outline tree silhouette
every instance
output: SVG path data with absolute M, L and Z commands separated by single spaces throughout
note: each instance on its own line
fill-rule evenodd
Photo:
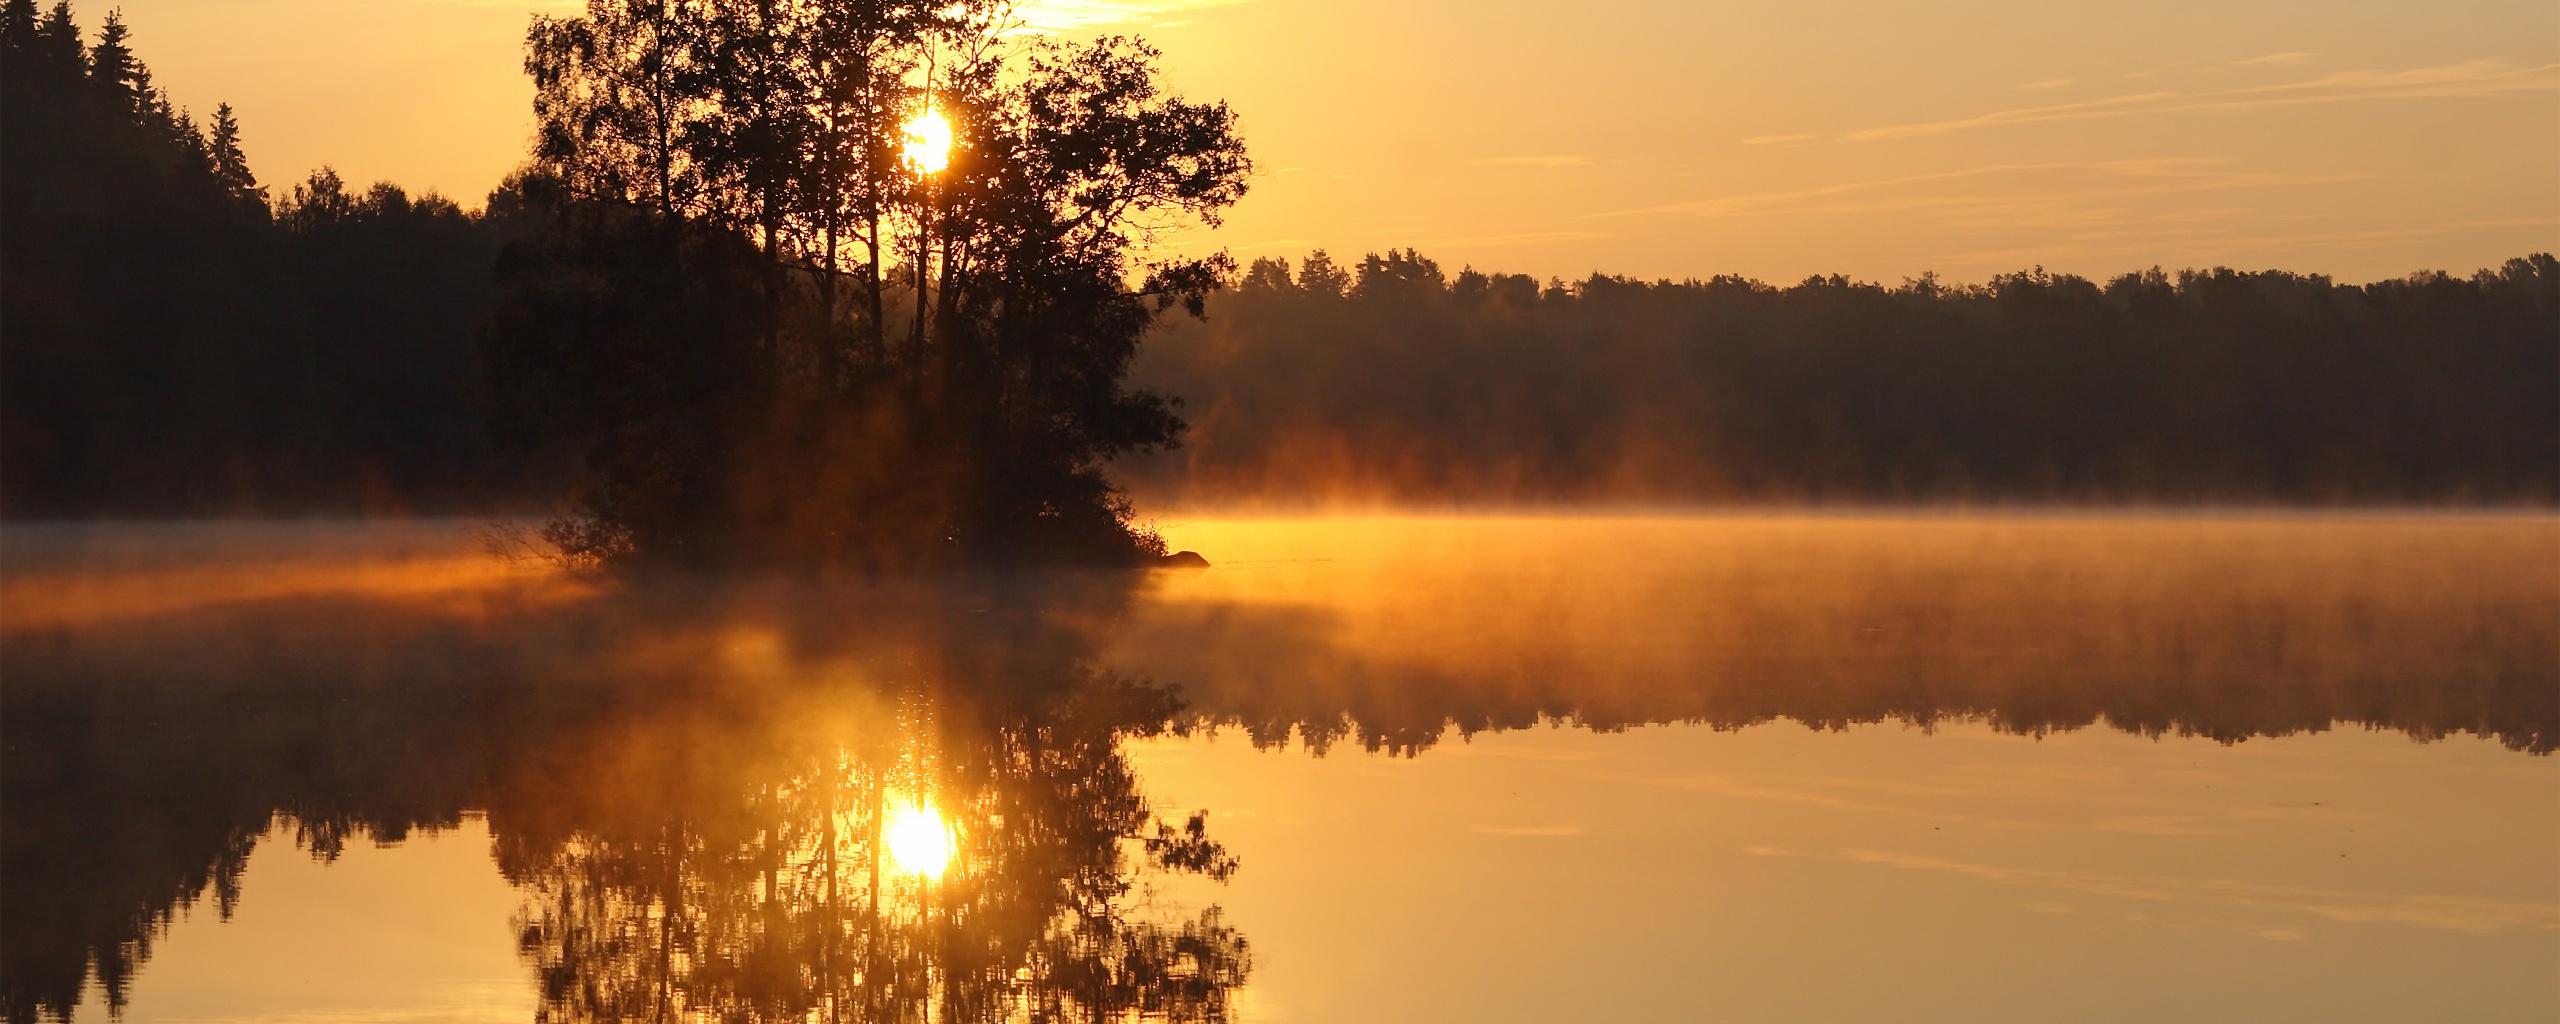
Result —
M 528 177 L 550 201 L 554 230 L 508 262 L 506 302 L 483 337 L 514 438 L 527 445 L 569 445 L 587 461 L 576 514 L 550 531 L 574 557 L 809 561 L 870 566 L 1049 560 L 1122 563 L 1153 552 L 1101 467 L 1114 456 L 1173 444 L 1182 428 L 1167 397 L 1123 388 L 1127 365 L 1158 315 L 1178 305 L 1194 311 L 1229 270 L 1223 257 L 1137 267 L 1132 246 L 1173 217 L 1208 220 L 1242 196 L 1249 167 L 1225 106 L 1194 104 L 1160 92 L 1150 47 L 1118 38 L 1079 47 L 1014 44 L 1001 7 L 979 5 L 597 2 L 583 18 L 537 21 L 528 42 L 541 138 Z M 943 166 L 898 163 L 903 124 L 930 114 L 952 124 L 957 142 Z M 643 281 L 712 281 L 671 291 Z
M 208 152 L 216 179 L 234 195 L 245 200 L 254 200 L 263 206 L 266 200 L 266 190 L 258 184 L 241 147 L 241 133 L 239 124 L 230 105 L 225 103 L 217 106 L 214 120 L 207 140 Z

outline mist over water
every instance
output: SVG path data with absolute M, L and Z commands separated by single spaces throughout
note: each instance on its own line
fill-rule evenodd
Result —
M 1166 529 L 1176 543 L 1225 554 L 1221 572 L 1165 579 L 1114 650 L 1152 676 L 1184 680 L 1194 698 L 1275 737 L 1287 727 L 1320 739 L 1356 734 L 1370 748 L 1427 745 L 1447 723 L 1463 729 L 1524 726 L 1544 716 L 1607 729 L 1642 722 L 1701 721 L 1730 726 L 1781 716 L 1824 727 L 1883 718 L 1985 717 L 2009 730 L 2040 731 L 2093 725 L 2236 740 L 2354 722 L 2430 736 L 2469 730 L 2526 751 L 2551 751 L 2560 710 L 2560 529 L 2539 516 L 2109 514 L 1681 514 L 1220 519 Z
M 504 547 L 504 524 L 459 521 L 11 526 L 5 556 L 6 627 L 31 673 L 65 670 L 37 650 L 86 650 L 79 670 L 182 653 L 121 640 L 236 629 L 292 636 L 303 664 L 402 675 L 400 642 L 419 632 L 471 648 L 488 676 L 619 672 L 614 645 L 558 651 L 562 636 L 646 632 L 653 644 L 771 631 L 823 647 L 952 627 L 997 605 L 1074 637 L 1110 668 L 1180 687 L 1199 721 L 1253 724 L 1274 739 L 1366 736 L 1371 746 L 1427 743 L 1442 725 L 1500 728 L 1560 717 L 1598 726 L 1695 719 L 1735 724 L 1778 715 L 1820 725 L 1889 717 L 1990 716 L 2030 730 L 2095 724 L 2238 739 L 2350 721 L 2428 736 L 2468 730 L 2535 753 L 2552 750 L 2560 714 L 2560 523 L 2541 515 L 2390 513 L 1688 514 L 1654 513 L 1241 516 L 1173 513 L 1158 522 L 1172 543 L 1211 554 L 1215 572 L 998 574 L 886 583 L 804 581 L 777 574 L 611 578 L 568 572 Z M 1405 721 L 1369 704 L 1385 693 L 1426 713 Z M 334 644 L 333 634 L 359 625 L 383 646 Z M 2215 721 L 2214 710 L 2243 707 L 2279 718 Z M 238 666 L 192 658 L 193 673 L 225 676 Z M 680 678 L 703 667 L 680 661 L 646 670 Z M 1259 721 L 1292 704 L 1313 717 Z
M 1425 898 L 1388 930 L 1437 953 L 1348 989 L 1318 982 L 1342 944 L 1332 911 L 1401 869 L 1338 874 L 1335 835 L 1399 835 L 1456 871 L 1604 872 L 1627 827 L 1684 854 L 1625 877 L 1668 907 L 1706 898 L 1682 858 L 1708 858 L 1818 908 L 1862 899 L 1880 936 L 1954 920 L 2007 944 L 2012 887 L 2170 900 L 2153 910 L 2218 935 L 2323 935 L 2358 957 L 2438 957 L 2443 935 L 2467 935 L 2481 1019 L 2528 1019 L 2548 998 L 2519 964 L 2551 950 L 2560 904 L 2546 865 L 2560 838 L 2518 825 L 2560 791 L 2560 523 L 2530 514 L 1653 514 L 1163 518 L 1167 540 L 1209 556 L 1210 570 L 977 575 L 898 584 L 767 576 L 586 577 L 490 552 L 486 527 L 462 522 L 12 526 L 0 540 L 0 636 L 8 666 L 7 1006 L 21 1020 L 112 997 L 142 1014 L 191 1005 L 188 959 L 155 990 L 153 963 L 185 943 L 233 943 L 219 922 L 269 885 L 299 891 L 255 857 L 358 857 L 377 843 L 482 835 L 518 901 L 513 956 L 534 1001 L 565 1020 L 673 1010 L 765 1020 L 1061 1004 L 1182 1019 L 1313 1003 L 1386 1020 L 1396 992 L 1437 990 L 1502 1018 L 1501 983 L 1464 967 L 1480 900 Z M 927 806 L 953 831 L 946 874 L 870 889 L 885 838 Z M 2340 874 L 2269 856 L 2354 830 L 2392 850 L 2381 874 Z M 2081 929 L 2083 976 L 2163 939 L 2141 928 L 2047 915 Z M 1631 979 L 1608 999 L 1527 1004 L 1661 1015 L 1676 997 Z M 1988 845 L 1912 846 L 1921 824 L 2004 822 Z M 2346 808 L 2261 818 L 2229 786 Z M 1543 911 L 1568 935 L 1623 917 L 1610 902 Z M 1709 925 L 1659 952 L 1705 957 L 1732 937 Z M 1927 898 L 1870 888 L 1878 870 L 1929 878 Z M 2403 813 L 2401 790 L 2469 794 Z M 1770 995 L 1747 975 L 1718 976 L 1746 1004 Z M 2084 778 L 2076 787 L 1983 786 L 2007 778 Z M 2205 964 L 2183 953 L 2157 969 L 2192 980 Z M 1818 824 L 1754 808 L 1826 807 Z M 374 928 L 353 905 L 327 928 Z M 2021 836 L 2116 836 L 2097 847 Z

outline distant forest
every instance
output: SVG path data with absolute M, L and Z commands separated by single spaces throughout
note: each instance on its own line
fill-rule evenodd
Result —
M 1187 444 L 1118 467 L 1140 497 L 1188 501 L 1519 501 L 2552 503 L 2560 472 L 2560 263 L 2538 254 L 2465 278 L 2436 273 L 2360 286 L 2283 272 L 2147 271 L 2101 283 L 2037 270 L 1954 287 L 1928 277 L 1889 287 L 1830 276 L 1782 288 L 1739 278 L 1647 282 L 1597 275 L 1576 283 L 1444 270 L 1422 254 L 1392 251 L 1343 267 L 1325 256 L 1256 262 L 1207 302 L 1205 322 L 1176 319 L 1140 351 L 1132 383 L 1183 398 Z M 494 268 L 538 229 L 519 176 L 472 210 L 439 195 L 349 186 L 325 168 L 286 188 L 259 183 L 245 153 L 254 137 L 226 104 L 201 121 L 155 85 L 116 15 L 86 34 L 67 6 L 7 0 L 0 16 L 0 513 L 10 517 L 533 511 L 561 503 L 564 453 L 494 443 L 484 327 L 501 296 Z
M 1139 382 L 1187 398 L 1187 447 L 1133 466 L 1139 494 L 1196 501 L 1977 501 L 2385 503 L 2551 502 L 2560 479 L 2560 262 L 2542 253 L 2461 279 L 2437 272 L 2357 287 L 2285 272 L 2145 271 L 2101 282 L 2035 270 L 1959 287 L 1926 277 L 1889 287 L 1829 276 L 1782 288 L 1740 277 L 1648 282 L 1602 275 L 1567 283 L 1464 270 L 1452 278 L 1423 254 L 1392 251 L 1343 268 L 1319 251 L 1297 266 L 1264 258 L 1211 305 L 1206 323 L 1178 323 L 1141 356 Z

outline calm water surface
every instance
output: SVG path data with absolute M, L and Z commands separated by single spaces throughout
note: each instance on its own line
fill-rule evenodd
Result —
M 2271 516 L 1178 518 L 1167 536 L 1217 563 L 1206 571 L 967 580 L 928 588 L 686 578 L 602 584 L 487 555 L 466 524 L 10 527 L 0 546 L 0 669 L 6 676 L 0 995 L 12 1020 L 561 1020 L 2483 1020 L 2560 1020 L 2560 544 L 2548 516 Z

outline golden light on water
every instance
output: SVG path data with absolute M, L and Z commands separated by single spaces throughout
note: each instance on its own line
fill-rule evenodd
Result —
M 902 153 L 906 163 L 924 173 L 937 173 L 947 168 L 954 137 L 950 123 L 938 109 L 929 109 L 903 124 L 906 140 Z
M 938 812 L 931 807 L 906 804 L 892 809 L 883 828 L 883 841 L 891 862 L 902 872 L 937 879 L 945 872 L 953 853 L 953 841 L 951 831 Z

